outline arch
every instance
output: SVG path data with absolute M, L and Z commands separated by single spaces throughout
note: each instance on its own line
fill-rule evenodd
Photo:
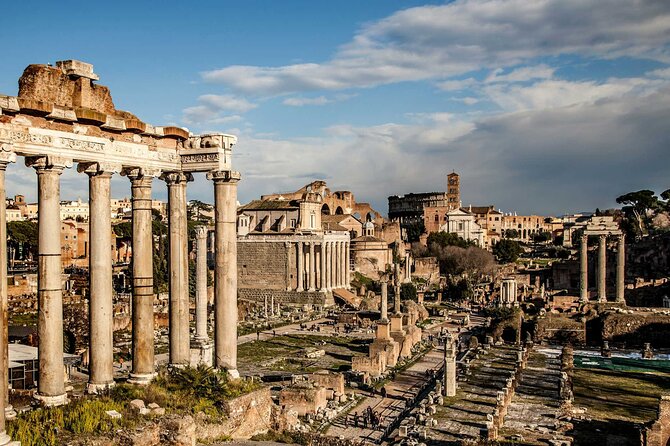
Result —
M 366 221 L 370 221 L 374 222 L 374 221 L 376 217 L 374 213 L 372 212 L 368 212 L 366 216 Z
M 324 203 L 321 208 L 321 211 L 322 215 L 330 215 L 331 211 L 330 210 L 330 206 L 329 208 L 328 204 Z
M 343 215 L 344 213 L 344 212 L 341 206 L 338 206 L 335 211 L 335 214 L 338 215 Z

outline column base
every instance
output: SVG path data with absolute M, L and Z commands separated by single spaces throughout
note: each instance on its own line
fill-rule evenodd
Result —
M 310 288 L 306 291 L 311 292 L 315 292 L 316 290 L 316 288 Z
M 608 300 L 604 297 L 599 297 L 598 299 L 598 303 L 606 303 L 607 301 Z
M 113 381 L 106 383 L 93 383 L 89 382 L 86 386 L 86 393 L 88 394 L 95 395 L 107 392 L 108 391 L 115 386 L 116 383 Z
M 17 417 L 17 413 L 16 411 L 11 404 L 8 404 L 5 408 L 5 419 L 7 420 L 11 420 Z
M 21 444 L 20 442 L 16 441 L 12 441 L 8 434 L 4 431 L 0 433 L 0 446 L 20 446 Z
M 226 369 L 227 374 L 228 372 L 229 377 L 235 379 L 239 379 L 240 377 L 239 371 L 236 369 Z
M 192 343 L 190 351 L 190 366 L 195 367 L 202 364 L 208 367 L 213 367 L 213 359 L 214 345 L 208 340 L 201 342 L 196 340 Z
M 64 405 L 68 403 L 67 393 L 63 393 L 62 395 L 53 396 L 43 395 L 36 393 L 32 396 L 39 404 L 40 406 L 49 407 L 54 407 Z
M 141 374 L 137 374 L 131 373 L 127 382 L 131 384 L 140 385 L 148 385 L 153 380 L 157 373 Z

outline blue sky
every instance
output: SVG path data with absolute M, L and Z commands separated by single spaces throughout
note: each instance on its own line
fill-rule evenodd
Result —
M 669 1 L 579 0 L 477 0 L 448 2 L 366 1 L 325 2 L 303 1 L 185 2 L 12 2 L 3 6 L 3 67 L 0 71 L 0 94 L 16 95 L 18 77 L 26 65 L 73 58 L 93 63 L 101 84 L 110 86 L 117 108 L 128 110 L 154 125 L 177 124 L 195 132 L 216 130 L 239 135 L 233 161 L 244 177 L 238 189 L 242 203 L 264 193 L 296 189 L 313 179 L 325 179 L 333 189 L 348 189 L 386 214 L 388 194 L 444 190 L 446 174 L 454 170 L 461 174 L 463 204 L 492 204 L 506 212 L 556 214 L 614 206 L 616 195 L 646 187 L 660 192 L 670 187 L 670 7 Z M 8 172 L 8 192 L 35 196 L 35 176 L 23 166 L 12 166 Z M 87 178 L 72 171 L 63 174 L 63 199 L 86 197 Z M 211 186 L 200 176 L 189 188 L 189 198 L 211 200 Z M 114 196 L 129 195 L 128 181 L 120 177 L 114 181 Z M 156 180 L 154 196 L 165 198 L 165 187 Z

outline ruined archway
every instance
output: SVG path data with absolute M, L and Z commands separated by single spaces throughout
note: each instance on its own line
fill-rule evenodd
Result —
M 331 213 L 330 208 L 328 205 L 324 203 L 322 206 L 321 211 L 322 215 L 330 215 Z
M 343 207 L 338 206 L 336 209 L 335 214 L 338 215 L 343 215 L 344 213 L 343 209 L 341 208 Z

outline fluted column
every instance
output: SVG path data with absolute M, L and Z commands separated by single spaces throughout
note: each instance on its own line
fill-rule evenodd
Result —
M 607 239 L 606 235 L 600 235 L 599 238 L 598 265 L 598 302 L 606 302 L 607 299 L 606 294 L 606 257 Z
M 345 259 L 346 257 L 345 266 L 345 286 L 348 290 L 350 288 L 351 280 L 351 272 L 350 268 L 351 268 L 350 262 L 351 264 L 350 253 L 350 243 L 346 241 L 345 246 Z
M 2 311 L 0 318 L 0 344 L 2 351 L 0 359 L 0 445 L 7 445 L 11 440 L 7 434 L 5 424 L 6 412 L 13 411 L 8 400 L 8 384 L 9 380 L 8 371 L 8 300 L 7 273 L 7 238 L 5 174 L 8 163 L 16 161 L 16 155 L 12 152 L 0 146 L 0 311 Z
M 616 301 L 620 303 L 625 303 L 625 235 L 621 234 L 618 238 L 617 250 L 616 279 Z
M 215 268 L 215 367 L 226 369 L 231 376 L 238 377 L 237 364 L 237 246 L 236 225 L 237 203 L 237 184 L 240 178 L 239 172 L 231 171 L 217 171 L 208 174 L 208 178 L 213 179 L 215 191 L 215 237 L 216 241 Z
M 38 178 L 38 353 L 39 359 L 38 390 L 35 396 L 44 406 L 55 406 L 67 403 L 63 355 L 63 311 L 60 226 L 60 176 L 64 168 L 71 166 L 71 161 L 56 157 L 26 158 L 26 164 L 36 169 Z
M 296 243 L 297 259 L 297 287 L 296 291 L 300 292 L 304 291 L 303 281 L 304 275 L 304 255 L 303 244 L 300 240 Z
M 318 258 L 317 267 L 318 287 L 320 291 L 325 291 L 324 273 L 325 269 L 324 262 L 324 249 L 323 251 L 324 245 L 322 241 L 319 245 Z
M 315 278 L 316 274 L 315 247 L 314 242 L 310 242 L 309 245 L 309 291 L 315 291 L 316 282 Z
M 196 317 L 196 326 L 195 341 L 199 343 L 204 344 L 209 342 L 209 338 L 207 330 L 207 274 L 207 238 L 208 230 L 205 225 L 195 227 L 196 243 L 196 293 L 195 297 Z M 266 307 L 266 317 L 267 315 L 267 305 Z
M 102 165 L 98 163 L 88 164 L 80 163 L 78 170 L 87 174 L 89 178 L 89 241 L 90 251 L 89 270 L 90 278 L 89 311 L 89 378 L 87 386 L 87 393 L 97 393 L 114 385 L 113 355 L 113 303 L 111 235 L 111 217 L 110 213 L 111 191 L 111 178 L 114 172 L 120 172 L 120 166 Z
M 588 236 L 582 233 L 580 240 L 580 301 L 584 302 L 588 301 Z
M 343 246 L 343 242 L 339 241 L 337 246 L 338 246 L 337 252 L 338 258 L 338 263 L 337 261 L 338 269 L 338 287 L 343 287 L 344 281 L 344 266 L 343 268 L 344 261 L 344 257 L 343 253 L 344 251 Z
M 154 298 L 153 281 L 153 254 L 154 248 L 152 230 L 152 182 L 154 177 L 160 173 L 155 170 L 136 168 L 123 170 L 122 174 L 126 175 L 131 180 L 132 212 L 132 262 L 133 284 L 132 309 L 132 368 L 129 379 L 129 383 L 144 385 L 148 384 L 154 377 L 154 325 L 153 302 Z
M 326 242 L 327 252 L 327 267 L 326 278 L 328 285 L 328 290 L 332 292 L 333 286 L 333 247 L 332 242 L 328 241 L 330 242 Z
M 187 208 L 186 191 L 187 182 L 193 179 L 191 175 L 179 172 L 164 173 L 161 178 L 166 182 L 168 189 L 168 247 L 169 311 L 169 365 L 174 366 L 184 366 L 190 363 L 189 305 L 188 264 Z

